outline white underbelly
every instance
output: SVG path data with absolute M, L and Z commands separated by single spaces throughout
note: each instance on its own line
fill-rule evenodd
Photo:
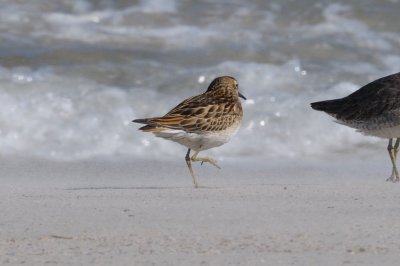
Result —
M 397 126 L 380 128 L 378 129 L 369 130 L 367 129 L 358 129 L 357 131 L 361 132 L 366 135 L 369 135 L 384 138 L 399 138 L 400 136 L 400 125 Z
M 366 135 L 374 136 L 382 138 L 396 138 L 400 137 L 400 124 L 386 121 L 378 120 L 372 120 L 370 121 L 336 121 L 339 123 L 354 128 L 358 131 Z
M 159 132 L 153 132 L 156 136 L 176 142 L 189 148 L 196 151 L 201 151 L 220 146 L 228 142 L 232 136 L 236 134 L 239 128 L 240 123 L 225 130 L 213 132 L 203 133 L 190 133 L 180 130 L 167 129 L 163 131 Z

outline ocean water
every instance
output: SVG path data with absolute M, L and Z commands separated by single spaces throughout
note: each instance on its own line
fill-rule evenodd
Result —
M 131 119 L 162 115 L 185 98 L 204 92 L 212 79 L 223 74 L 237 77 L 242 93 L 249 99 L 243 103 L 245 115 L 241 129 L 230 143 L 206 152 L 219 158 L 291 158 L 318 157 L 334 153 L 353 153 L 359 150 L 385 153 L 386 141 L 371 137 L 364 137 L 352 129 L 337 124 L 327 115 L 311 110 L 309 102 L 345 96 L 374 79 L 400 71 L 400 3 L 396 0 L 334 1 L 294 0 L 252 1 L 221 1 L 213 0 L 193 1 L 177 0 L 173 1 L 151 0 L 136 1 L 120 0 L 54 0 L 16 1 L 2 0 L 0 12 L 0 156 L 27 156 L 67 160 L 121 156 L 164 159 L 183 157 L 186 151 L 184 147 L 138 131 L 139 125 L 131 123 Z

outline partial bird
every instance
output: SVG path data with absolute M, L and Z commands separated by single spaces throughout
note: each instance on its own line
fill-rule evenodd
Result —
M 312 108 L 319 111 L 323 111 L 337 119 L 337 122 L 353 128 L 366 135 L 389 139 L 387 147 L 392 165 L 392 171 L 391 176 L 386 180 L 396 182 L 400 181 L 398 170 L 396 164 L 397 155 L 399 150 L 400 142 L 400 73 L 396 73 L 376 80 L 364 86 L 358 90 L 344 98 L 323 101 L 311 103 Z

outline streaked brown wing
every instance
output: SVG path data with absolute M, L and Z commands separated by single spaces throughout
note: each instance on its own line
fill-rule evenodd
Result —
M 234 103 L 224 103 L 217 105 L 211 105 L 193 108 L 184 108 L 175 110 L 167 114 L 163 117 L 153 118 L 146 119 L 146 124 L 156 127 L 163 127 L 172 129 L 183 130 L 187 132 L 214 131 L 222 130 L 229 126 L 233 123 L 236 116 L 232 111 L 234 107 Z
M 220 90 L 216 91 L 210 90 L 202 94 L 186 99 L 175 107 L 162 117 L 160 117 L 137 120 L 134 122 L 144 123 L 150 126 L 141 128 L 143 130 L 149 131 L 161 127 L 187 131 L 185 132 L 215 131 L 222 130 L 232 125 L 237 117 L 242 115 L 241 102 L 226 90 Z

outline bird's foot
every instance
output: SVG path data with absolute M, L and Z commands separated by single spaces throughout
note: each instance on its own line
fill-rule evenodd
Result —
M 395 183 L 400 181 L 399 175 L 394 171 L 393 171 L 391 175 L 388 179 L 385 180 L 388 182 L 390 182 L 388 181 Z
M 390 182 L 388 181 L 395 183 L 400 181 L 400 179 L 395 177 L 390 177 L 387 179 L 385 180 L 387 181 Z
M 194 161 L 201 161 L 201 165 L 205 162 L 209 163 L 213 165 L 219 169 L 221 169 L 221 167 L 217 165 L 217 161 L 211 158 L 207 157 L 197 158 L 199 157 L 192 157 L 191 160 Z

